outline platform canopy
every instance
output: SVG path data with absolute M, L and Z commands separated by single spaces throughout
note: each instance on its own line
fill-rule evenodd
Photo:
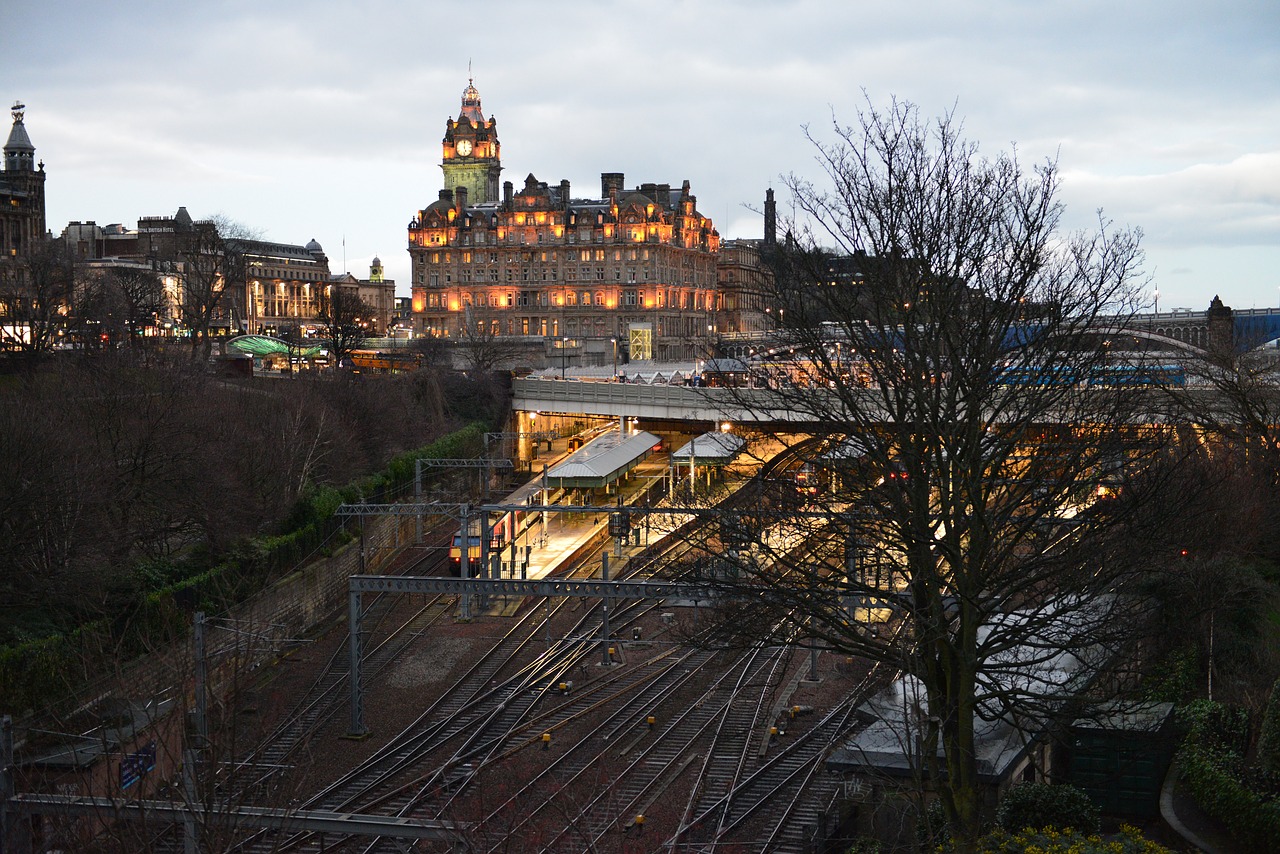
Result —
M 692 456 L 695 465 L 726 465 L 745 449 L 746 442 L 744 438 L 727 432 L 711 431 L 701 435 L 671 454 L 671 462 L 676 465 L 681 464 L 688 464 Z
M 610 431 L 589 442 L 561 463 L 549 469 L 546 474 L 548 487 L 557 488 L 601 488 L 617 480 L 649 456 L 661 443 L 660 438 L 650 433 L 643 431 L 623 435 L 616 431 Z
M 309 358 L 321 355 L 324 350 L 318 346 L 305 346 L 300 344 L 287 342 L 271 336 L 255 335 L 243 335 L 231 339 L 226 342 L 226 346 L 239 352 L 257 356 L 280 355 Z

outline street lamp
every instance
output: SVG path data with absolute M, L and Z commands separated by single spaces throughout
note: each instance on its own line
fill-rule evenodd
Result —
M 1154 313 L 1158 315 L 1159 311 L 1158 307 L 1159 295 L 1159 290 L 1157 286 L 1154 291 Z
M 617 342 L 617 337 L 612 337 L 611 341 L 613 349 L 613 377 L 615 381 L 617 377 L 617 357 L 618 353 Z
M 561 371 L 561 379 L 565 380 L 566 365 L 567 353 L 566 355 L 567 337 L 561 337 L 561 360 L 562 364 Z

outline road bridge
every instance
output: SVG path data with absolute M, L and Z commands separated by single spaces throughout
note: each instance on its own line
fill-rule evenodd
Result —
M 513 407 L 517 411 L 632 418 L 663 421 L 746 422 L 796 422 L 802 416 L 794 411 L 769 409 L 768 401 L 777 395 L 768 389 L 733 389 L 598 382 L 563 381 L 558 379 L 515 379 L 513 383 Z M 743 407 L 744 401 L 758 401 L 759 406 Z

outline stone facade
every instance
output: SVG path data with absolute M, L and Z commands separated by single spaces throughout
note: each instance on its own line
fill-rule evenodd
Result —
M 303 328 L 314 323 L 321 293 L 330 285 L 331 275 L 328 259 L 319 243 L 313 239 L 303 246 L 254 240 L 240 241 L 246 268 L 244 321 L 238 326 L 247 333 L 275 335 L 288 328 Z
M 243 238 L 232 238 L 229 243 L 235 257 L 244 264 L 242 278 L 238 269 L 231 289 L 225 294 L 213 327 L 225 334 L 278 334 L 288 329 L 299 329 L 304 336 L 315 324 L 320 294 L 333 285 L 354 291 L 375 310 L 370 320 L 370 335 L 383 335 L 390 324 L 394 301 L 395 281 L 384 279 L 382 263 L 375 257 L 368 280 L 345 274 L 332 274 L 323 246 L 314 239 L 303 246 Z M 214 228 L 214 222 L 194 221 L 184 206 L 172 216 L 141 217 L 133 229 L 117 223 L 99 227 L 94 221 L 68 223 L 61 237 L 80 264 L 143 264 L 162 274 L 169 297 L 169 317 L 158 319 L 175 327 L 181 322 L 178 310 L 186 241 L 199 230 Z
M 46 235 L 45 200 L 45 173 L 43 163 L 36 164 L 34 154 L 35 150 L 25 129 L 23 104 L 15 103 L 12 109 L 13 125 L 3 150 L 4 167 L 0 174 L 0 281 L 19 287 L 26 281 L 24 259 Z
M 538 345 L 548 365 L 607 365 L 617 349 L 623 359 L 689 359 L 703 354 L 710 339 L 723 330 L 725 306 L 717 288 L 717 261 L 721 239 L 708 218 L 699 213 L 688 180 L 680 188 L 649 182 L 627 190 L 622 173 L 603 173 L 600 198 L 574 198 L 567 180 L 551 186 L 530 174 L 519 191 L 506 181 L 501 200 L 488 196 L 500 168 L 494 119 L 479 126 L 471 114 L 479 115 L 479 93 L 468 85 L 459 120 L 448 122 L 444 146 L 445 187 L 436 201 L 417 212 L 407 230 L 412 269 L 413 316 L 416 334 L 460 340 L 511 338 Z M 458 142 L 475 135 L 468 157 L 485 152 L 484 184 L 459 166 Z
M 369 279 L 360 279 L 349 273 L 334 275 L 331 279 L 332 286 L 339 287 L 361 300 L 371 309 L 371 317 L 361 319 L 361 325 L 370 337 L 378 337 L 389 336 L 396 310 L 395 281 L 385 278 L 382 263 L 376 256 L 371 263 Z

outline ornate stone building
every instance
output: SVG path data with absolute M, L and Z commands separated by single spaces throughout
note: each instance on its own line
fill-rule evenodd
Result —
M 363 301 L 370 309 L 369 317 L 360 317 L 360 325 L 370 337 L 390 337 L 396 309 L 395 280 L 385 278 L 384 269 L 380 259 L 376 255 L 371 262 L 369 279 L 361 279 L 350 273 L 336 274 L 331 277 L 331 286 L 341 288 L 351 295 Z
M 45 200 L 45 173 L 43 163 L 36 164 L 34 155 L 35 151 L 24 125 L 24 105 L 16 102 L 12 109 L 13 125 L 3 149 L 4 167 L 0 174 L 0 280 L 20 287 L 25 280 L 25 258 L 38 242 L 46 237 Z
M 299 329 L 305 336 L 315 325 L 320 294 L 334 285 L 358 294 L 374 309 L 368 321 L 371 334 L 382 336 L 389 325 L 394 304 L 395 281 L 384 279 L 382 263 L 375 257 L 369 280 L 363 280 L 349 274 L 333 274 L 322 246 L 315 239 L 301 245 L 242 238 L 228 239 L 228 256 L 236 265 L 213 321 L 214 334 L 233 335 L 244 333 L 275 335 L 289 329 Z M 194 221 L 184 206 L 172 216 L 140 217 L 135 229 L 116 223 L 98 227 L 95 222 L 70 222 L 61 236 L 77 261 L 95 266 L 143 264 L 160 273 L 166 289 L 169 314 L 157 320 L 174 329 L 182 325 L 179 309 L 187 243 L 196 232 L 217 227 L 210 221 Z
M 599 198 L 574 198 L 567 179 L 551 186 L 529 174 L 519 192 L 507 181 L 500 199 L 495 192 L 501 167 L 495 119 L 483 119 L 478 90 L 468 85 L 457 120 L 448 120 L 442 148 L 445 185 L 436 201 L 416 213 L 407 230 L 412 272 L 413 315 L 416 333 L 466 342 L 507 338 L 526 345 L 549 365 L 602 365 L 613 359 L 691 359 L 704 353 L 708 341 L 722 328 L 724 307 L 716 285 L 716 263 L 721 241 L 710 220 L 699 213 L 688 180 L 679 188 L 652 182 L 625 190 L 623 173 L 603 173 Z
M 313 239 L 303 246 L 255 240 L 237 241 L 239 251 L 243 253 L 245 268 L 245 312 L 241 330 L 253 334 L 277 335 L 290 328 L 304 329 L 309 325 L 314 325 L 320 294 L 330 285 L 331 275 L 328 259 L 319 243 Z

